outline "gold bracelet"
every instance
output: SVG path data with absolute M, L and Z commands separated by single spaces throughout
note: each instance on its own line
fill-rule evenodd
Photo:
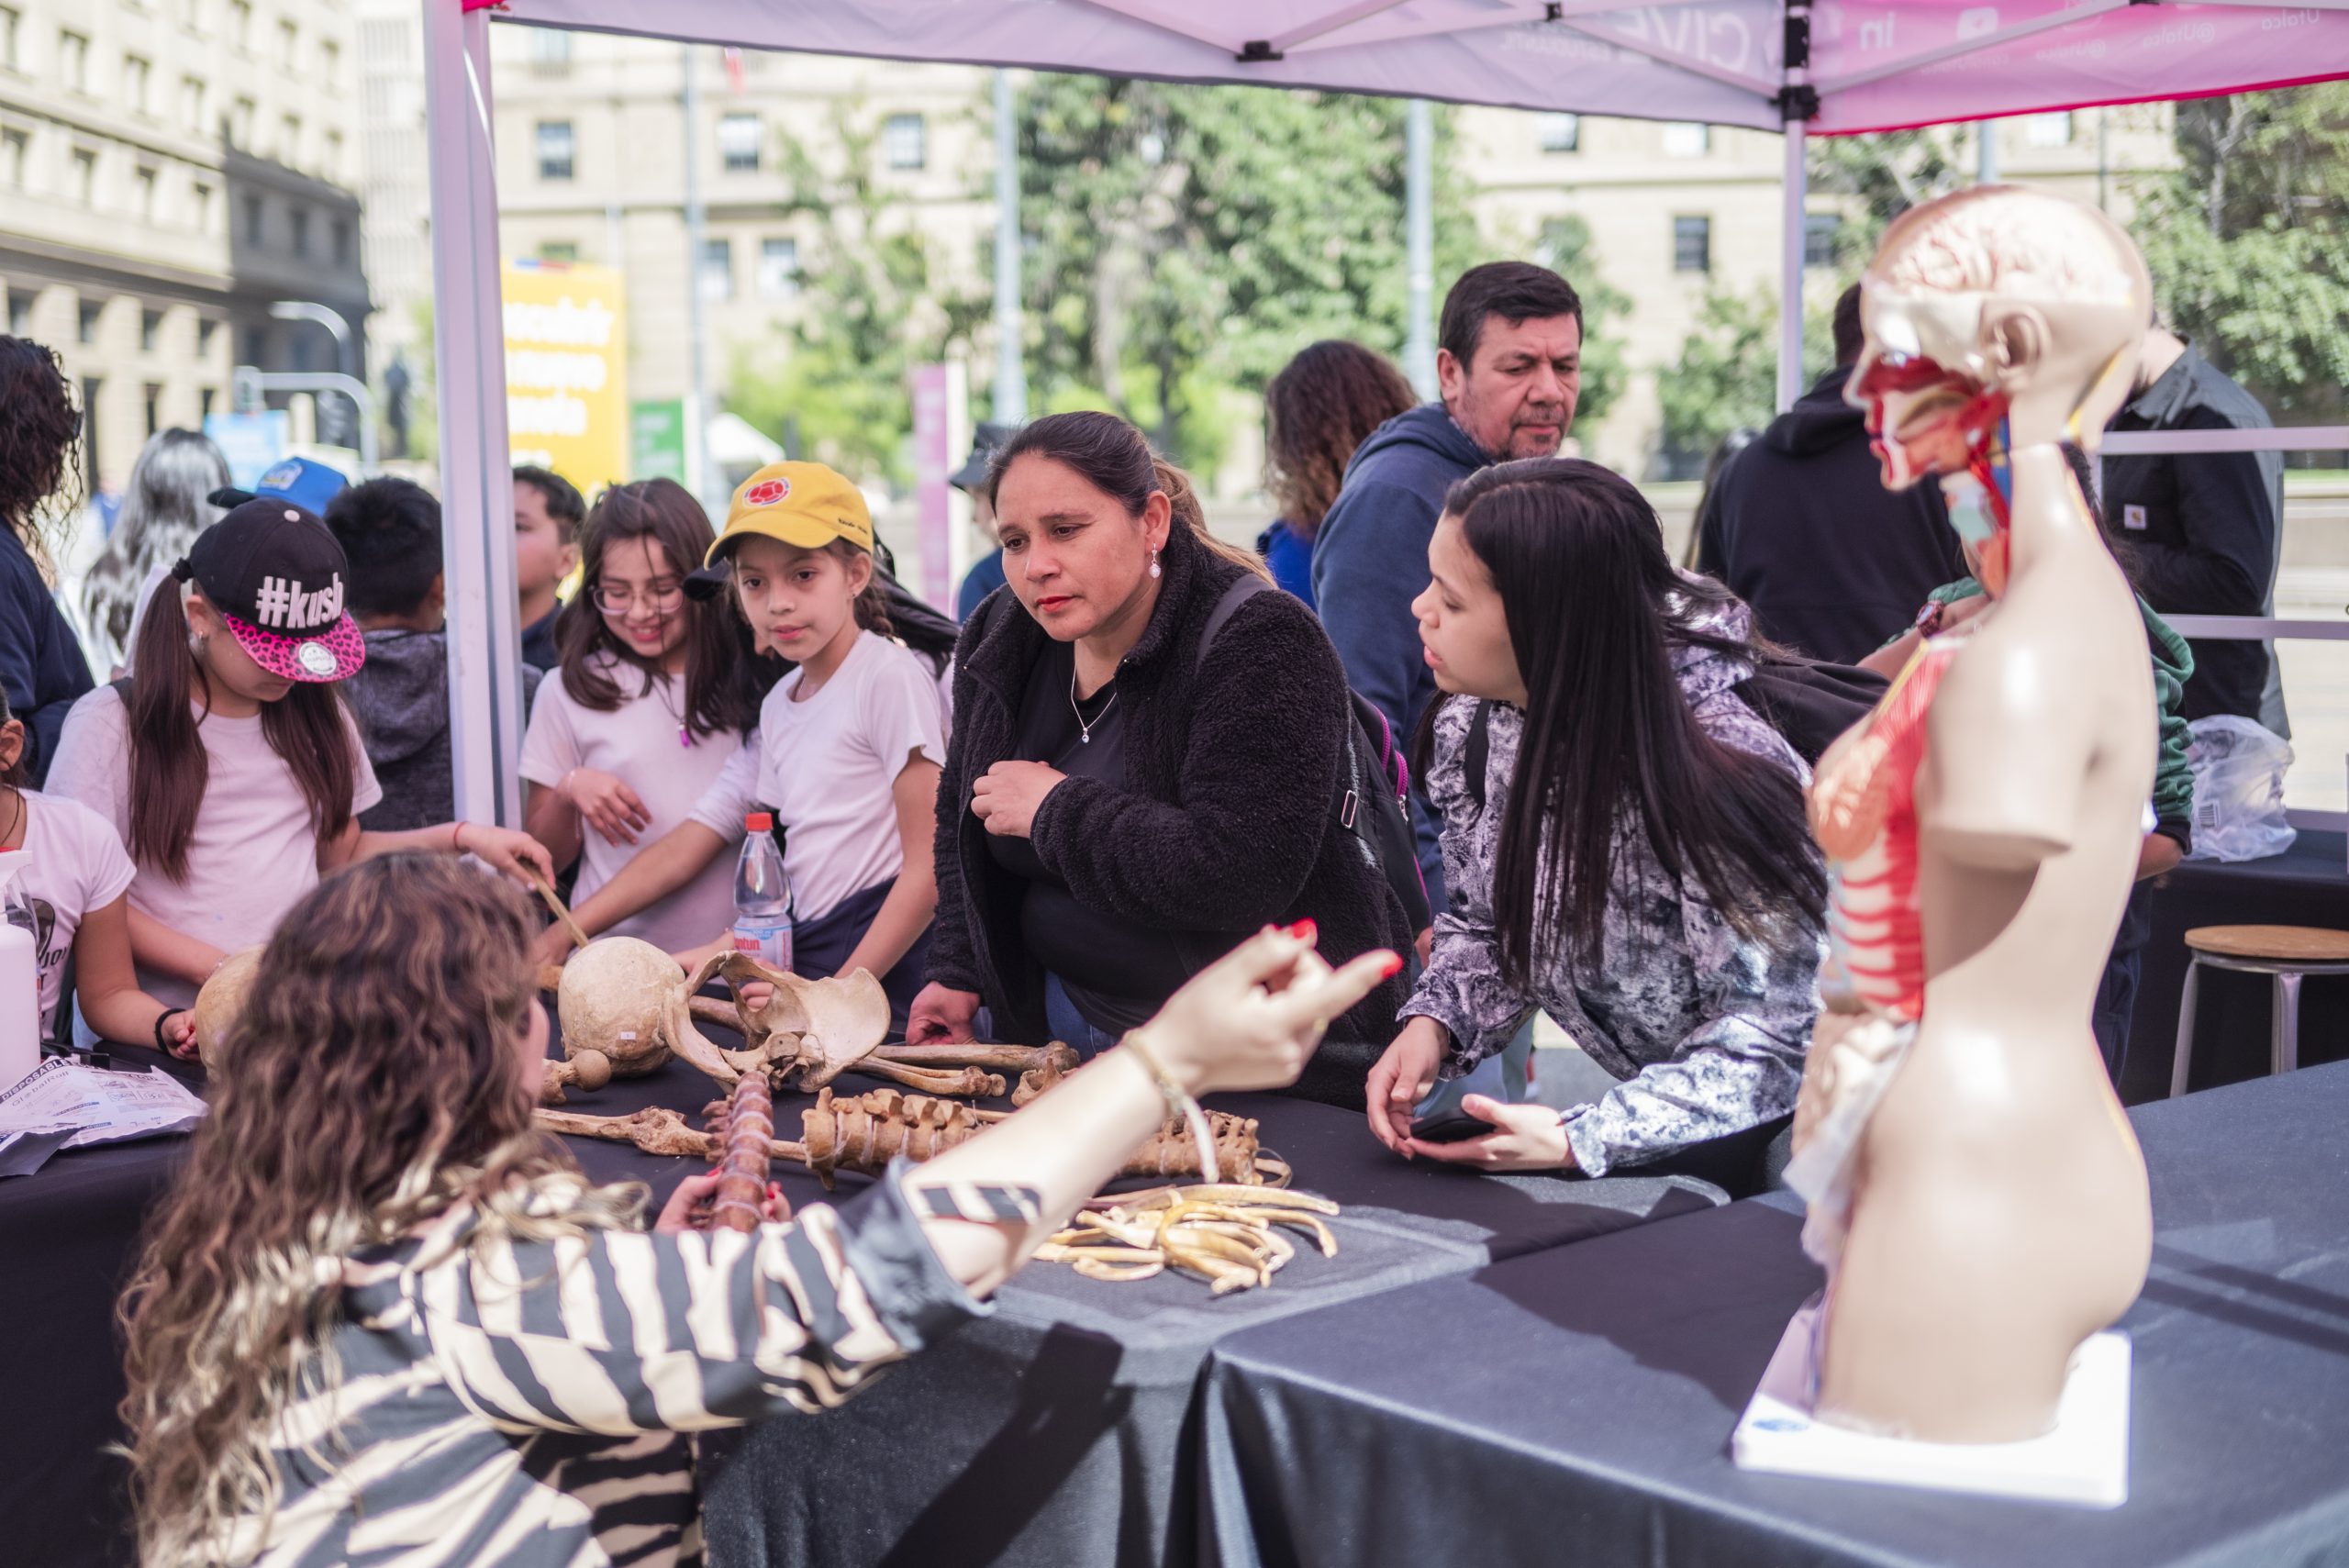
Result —
M 1141 1041 L 1137 1031 L 1125 1034 L 1120 1044 L 1131 1052 L 1153 1080 L 1171 1113 L 1185 1124 L 1198 1151 L 1202 1178 L 1208 1184 L 1219 1183 L 1220 1174 L 1208 1119 L 1195 1097 L 1174 1080 L 1152 1053 Z

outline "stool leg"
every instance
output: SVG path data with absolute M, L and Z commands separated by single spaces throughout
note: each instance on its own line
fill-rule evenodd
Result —
M 2169 1097 L 2178 1097 L 2187 1092 L 2194 1038 L 2199 972 L 2199 957 L 2192 957 L 2185 978 L 2179 1006 L 2179 1018 Z
M 2272 1072 L 2279 1074 L 2296 1071 L 2298 1064 L 2298 1014 L 2302 976 L 2295 973 L 2279 973 L 2274 979 L 2274 1018 L 2272 1023 Z

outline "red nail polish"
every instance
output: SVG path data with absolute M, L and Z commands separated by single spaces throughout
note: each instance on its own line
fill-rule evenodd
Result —
M 1389 953 L 1386 956 L 1382 968 L 1382 978 L 1391 978 L 1404 968 L 1404 960 L 1398 955 Z
M 1314 940 L 1318 933 L 1318 927 L 1311 917 L 1300 920 L 1290 928 L 1290 934 L 1298 939 L 1308 942 Z

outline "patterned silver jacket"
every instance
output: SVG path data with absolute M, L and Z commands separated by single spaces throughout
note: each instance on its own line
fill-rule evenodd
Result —
M 1524 992 L 1503 979 L 1491 907 L 1496 858 L 1525 716 L 1502 703 L 1492 704 L 1482 807 L 1464 781 L 1465 748 L 1476 701 L 1453 695 L 1437 713 L 1434 761 L 1423 786 L 1444 817 L 1442 842 L 1450 909 L 1436 919 L 1431 960 L 1403 1015 L 1435 1019 L 1453 1039 L 1440 1075 L 1455 1078 L 1505 1046 L 1536 1006 L 1547 1012 L 1576 1044 L 1622 1083 L 1597 1102 L 1568 1112 L 1565 1130 L 1577 1167 L 1591 1175 L 1658 1159 L 1687 1144 L 1742 1130 L 1793 1110 L 1818 1005 L 1816 981 L 1821 949 L 1787 958 L 1741 938 L 1709 902 L 1700 884 L 1678 883 L 1661 865 L 1632 815 L 1616 828 L 1614 891 L 1606 908 L 1600 962 L 1593 975 L 1577 976 L 1560 942 Z M 1775 760 L 1806 781 L 1809 770 L 1784 740 L 1731 689 L 1752 673 L 1751 664 L 1705 649 L 1683 648 L 1675 656 L 1679 684 L 1704 728 L 1719 741 Z M 1741 604 L 1703 628 L 1724 636 L 1747 636 L 1751 615 Z

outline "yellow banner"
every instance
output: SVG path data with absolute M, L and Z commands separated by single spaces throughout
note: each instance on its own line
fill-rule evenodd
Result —
M 511 259 L 503 265 L 503 315 L 510 450 L 515 463 L 543 465 L 569 480 L 586 495 L 629 478 L 630 412 L 626 385 L 627 339 L 623 274 L 615 268 Z

